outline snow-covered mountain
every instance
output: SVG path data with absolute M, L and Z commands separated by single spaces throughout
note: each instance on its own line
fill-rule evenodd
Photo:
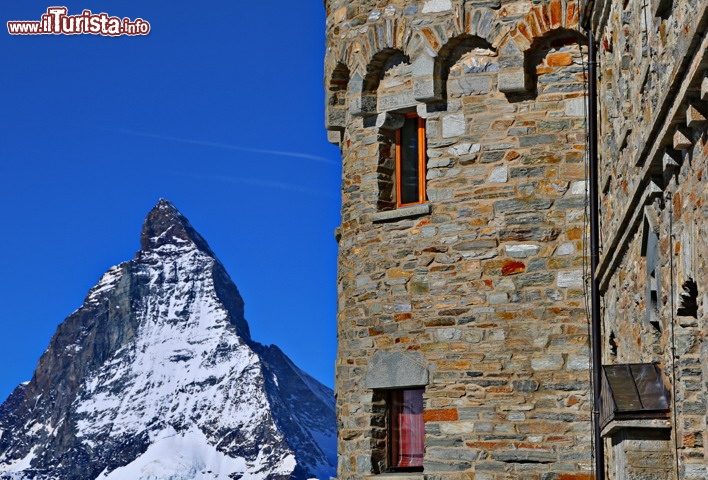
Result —
M 164 480 L 213 479 L 226 480 L 327 479 L 335 474 L 336 434 L 333 392 L 296 367 L 278 347 L 260 345 L 252 340 L 243 313 L 243 300 L 225 270 L 207 244 L 170 202 L 161 200 L 144 221 L 140 250 L 134 259 L 111 268 L 89 292 L 83 305 L 58 327 L 30 382 L 20 385 L 0 407 L 0 479 L 27 480 Z

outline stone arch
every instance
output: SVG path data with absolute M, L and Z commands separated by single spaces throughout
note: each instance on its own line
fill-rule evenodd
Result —
M 456 15 L 440 24 L 431 25 L 420 29 L 416 34 L 411 37 L 405 48 L 413 60 L 412 64 L 414 96 L 420 102 L 431 102 L 442 101 L 445 97 L 444 86 L 446 75 L 445 64 L 450 48 L 454 49 L 458 44 L 472 38 L 484 45 L 495 50 L 509 34 L 510 27 L 502 25 L 498 20 L 497 11 L 493 8 L 456 5 Z
M 368 52 L 374 56 L 388 49 L 403 50 L 410 37 L 410 31 L 407 18 L 403 16 L 395 16 L 397 17 L 381 19 L 377 22 L 370 25 L 365 37 L 367 42 Z
M 343 53 L 341 58 L 345 59 L 344 62 L 349 68 L 351 72 L 356 71 L 360 72 L 365 71 L 368 60 L 368 51 L 365 45 L 360 42 L 358 38 L 356 40 L 346 43 Z
M 345 64 L 340 62 L 334 68 L 330 74 L 326 86 L 326 128 L 330 131 L 342 131 L 346 125 L 347 92 L 350 79 L 350 73 L 349 69 Z
M 485 40 L 497 51 L 502 44 L 511 30 L 510 26 L 506 25 L 499 21 L 499 15 L 498 11 L 490 8 L 483 8 L 472 6 L 468 6 L 465 11 L 465 24 L 464 33 L 468 35 L 481 38 Z
M 516 28 L 511 31 L 511 37 L 521 51 L 525 52 L 531 48 L 537 39 L 557 30 L 578 30 L 578 18 L 579 10 L 575 0 L 552 0 L 549 2 L 545 2 L 535 6 L 516 24 Z
M 448 98 L 447 85 L 451 69 L 461 60 L 478 49 L 482 49 L 496 53 L 496 51 L 491 43 L 484 38 L 479 36 L 467 34 L 463 34 L 453 38 L 444 46 L 440 50 L 436 62 L 436 79 L 440 84 L 439 88 L 442 98 Z
M 574 32 L 573 35 L 579 35 L 584 38 L 578 31 L 578 21 L 579 9 L 576 0 L 552 0 L 535 6 L 509 30 L 508 35 L 504 36 L 499 46 L 503 67 L 499 79 L 499 90 L 505 93 L 513 93 L 526 92 L 533 87 L 533 78 L 529 75 L 527 58 L 529 53 L 538 47 L 539 43 L 559 32 Z
M 376 114 L 379 109 L 377 92 L 381 83 L 388 70 L 402 64 L 410 65 L 409 57 L 400 49 L 387 48 L 378 52 L 372 56 L 365 69 L 363 75 L 358 72 L 353 75 L 350 84 L 350 114 L 357 116 L 368 116 Z

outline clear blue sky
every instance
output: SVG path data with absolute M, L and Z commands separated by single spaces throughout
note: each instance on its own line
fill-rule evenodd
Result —
M 340 159 L 338 149 L 327 142 L 323 124 L 324 9 L 322 0 L 254 2 L 246 1 L 69 1 L 3 0 L 0 42 L 0 286 L 0 402 L 21 382 L 28 380 L 58 324 L 81 304 L 87 292 L 110 266 L 132 258 L 139 247 L 140 228 L 146 214 L 162 196 L 173 202 L 210 244 L 241 291 L 253 337 L 261 343 L 279 345 L 299 366 L 327 385 L 332 387 L 336 339 L 336 246 L 333 231 L 339 222 Z M 39 20 L 49 6 L 67 6 L 70 15 L 84 11 L 150 21 L 152 31 L 146 36 L 115 38 L 91 35 L 14 36 L 7 32 L 6 21 Z

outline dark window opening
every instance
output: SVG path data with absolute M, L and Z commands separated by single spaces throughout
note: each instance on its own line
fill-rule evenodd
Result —
M 425 203 L 426 150 L 425 139 L 425 120 L 414 114 L 408 114 L 402 127 L 396 131 L 396 169 L 397 207 Z
M 394 390 L 390 391 L 389 403 L 390 415 L 389 419 L 390 471 L 423 471 L 424 444 L 425 430 L 423 416 L 423 395 L 424 389 L 409 389 L 407 390 Z
M 671 16 L 673 8 L 673 0 L 657 0 L 655 3 L 655 7 L 654 16 L 663 19 L 661 20 L 666 20 Z
M 679 296 L 680 305 L 676 312 L 680 316 L 688 316 L 696 318 L 698 317 L 698 288 L 696 282 L 691 278 L 683 283 L 681 292 Z
M 649 274 L 649 301 L 647 306 L 648 310 L 648 318 L 651 325 L 657 333 L 661 333 L 662 330 L 660 325 L 658 289 L 656 274 L 656 269 Z
M 614 332 L 611 332 L 609 338 L 609 346 L 610 354 L 614 356 L 618 355 L 617 354 L 618 346 L 616 336 Z
M 645 221 L 642 245 L 642 254 L 645 258 L 646 276 L 645 306 L 646 310 L 645 317 L 647 322 L 651 328 L 650 332 L 652 333 L 655 342 L 660 340 L 661 333 L 663 331 L 660 312 L 661 306 L 661 287 L 659 241 L 657 230 L 648 217 Z

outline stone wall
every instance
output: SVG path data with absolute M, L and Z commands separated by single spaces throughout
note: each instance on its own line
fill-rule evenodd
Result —
M 584 38 L 577 31 L 577 4 L 573 1 L 483 1 L 431 0 L 416 2 L 327 0 L 326 119 L 331 141 L 340 146 L 343 160 L 342 223 L 339 229 L 337 401 L 339 428 L 339 480 L 357 479 L 384 473 L 388 464 L 385 392 L 375 380 L 382 365 L 393 365 L 402 358 L 425 368 L 425 469 L 411 478 L 587 480 L 591 478 L 591 413 L 588 326 L 585 291 L 585 101 Z M 390 189 L 395 143 L 387 113 L 416 112 L 426 120 L 427 154 L 427 203 L 402 209 L 391 208 Z
M 706 422 L 707 349 L 704 342 L 708 312 L 708 213 L 706 175 L 708 152 L 705 116 L 708 94 L 705 72 L 708 61 L 704 37 L 708 23 L 708 3 L 685 0 L 638 2 L 633 0 L 597 1 L 591 21 L 599 49 L 599 80 L 601 210 L 602 251 L 598 276 L 603 300 L 603 363 L 656 363 L 661 367 L 672 398 L 668 428 L 614 437 L 614 441 L 607 440 L 608 478 L 654 478 L 646 472 L 646 465 L 653 465 L 656 478 L 707 479 L 705 434 Z M 634 452 L 635 461 L 631 462 L 616 451 Z M 650 452 L 657 448 L 665 453 L 657 455 Z M 638 441 L 642 450 L 630 446 Z

